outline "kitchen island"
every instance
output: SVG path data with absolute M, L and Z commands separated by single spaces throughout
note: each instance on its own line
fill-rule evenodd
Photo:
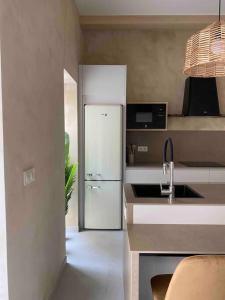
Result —
M 146 224 L 134 224 L 127 226 L 127 230 L 125 235 L 124 260 L 125 263 L 124 272 L 125 300 L 139 300 L 139 293 L 140 257 L 143 255 L 179 255 L 181 254 L 186 256 L 199 254 L 214 255 L 220 254 L 225 255 L 225 225 L 164 225 L 156 224 L 158 225 Z M 149 291 L 150 289 L 150 277 L 149 279 Z
M 188 183 L 187 186 L 201 197 L 193 198 L 192 197 L 182 198 L 176 197 L 171 204 L 169 202 L 167 197 L 139 197 L 135 194 L 134 187 L 136 185 L 128 184 L 124 184 L 124 211 L 127 224 L 202 224 L 221 225 L 225 225 L 225 184 L 204 184 Z
M 150 282 L 150 278 L 157 274 L 164 273 L 164 265 L 165 267 L 165 273 L 172 272 L 181 259 L 186 256 L 202 254 L 209 255 L 225 254 L 225 184 L 204 184 L 188 183 L 187 185 L 194 191 L 202 197 L 194 198 L 175 198 L 171 204 L 166 197 L 138 197 L 132 184 L 124 184 L 124 229 L 125 233 L 124 254 L 124 260 L 125 264 L 124 271 L 125 300 L 136 300 L 151 299 Z M 143 293 L 143 277 L 145 290 Z M 159 269 L 156 264 L 160 265 Z
M 192 198 L 190 197 L 186 198 L 182 198 L 176 197 L 172 204 L 175 205 L 182 205 L 186 204 L 197 205 L 225 205 L 225 184 L 204 184 L 190 183 L 185 184 L 202 197 L 196 198 Z M 129 204 L 160 204 L 164 205 L 169 204 L 168 197 L 137 197 L 134 192 L 131 184 L 125 184 L 124 187 L 126 202 Z

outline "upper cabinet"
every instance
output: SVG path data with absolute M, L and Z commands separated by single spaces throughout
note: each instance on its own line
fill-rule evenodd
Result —
M 127 67 L 123 65 L 80 65 L 80 83 L 82 86 L 82 96 L 84 104 L 108 104 L 126 104 L 126 81 Z

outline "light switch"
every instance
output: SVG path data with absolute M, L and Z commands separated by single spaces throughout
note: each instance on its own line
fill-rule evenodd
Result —
M 23 172 L 23 176 L 24 186 L 26 186 L 30 184 L 35 181 L 35 168 L 30 168 L 32 169 L 29 169 Z

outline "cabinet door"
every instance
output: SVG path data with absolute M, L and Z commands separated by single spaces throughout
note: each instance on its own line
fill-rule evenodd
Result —
M 141 205 L 135 204 L 133 207 L 133 224 L 186 224 L 217 225 L 225 225 L 225 206 L 221 205 L 186 205 L 153 205 Z
M 126 169 L 126 174 L 125 179 L 126 183 L 132 183 L 132 184 L 136 183 L 149 184 L 162 183 L 166 183 L 168 180 L 168 176 L 164 176 L 163 173 L 162 168 L 141 168 L 143 169 L 129 167 L 129 168 Z
M 90 65 L 86 66 L 83 66 L 83 92 L 82 90 L 84 102 L 86 104 L 104 103 L 123 104 L 127 103 L 126 102 L 126 66 L 118 65 Z
M 145 184 L 161 183 L 159 182 L 165 183 L 169 181 L 169 175 L 163 175 L 162 168 L 158 167 L 144 168 L 134 168 L 130 167 L 126 169 L 126 183 L 147 183 Z M 207 168 L 176 168 L 176 164 L 175 166 L 174 173 L 174 181 L 178 183 L 186 183 L 191 182 L 208 183 L 209 181 L 209 169 Z
M 85 184 L 85 229 L 121 229 L 121 197 L 121 182 L 115 182 L 111 181 L 107 182 L 97 181 L 86 181 Z
M 208 183 L 209 181 L 209 169 L 207 168 L 177 168 L 177 170 L 175 166 L 174 174 L 174 178 L 175 182 L 185 182 L 183 183 L 191 182 Z
M 225 183 L 225 169 L 223 168 L 210 168 L 209 178 L 209 182 L 212 183 Z

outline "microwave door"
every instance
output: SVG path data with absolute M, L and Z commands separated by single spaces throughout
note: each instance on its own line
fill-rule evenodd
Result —
M 152 112 L 143 112 L 137 111 L 136 114 L 136 121 L 135 119 L 136 124 L 142 125 L 140 126 L 143 128 L 147 128 L 151 127 L 151 124 L 153 120 L 153 116 Z
M 144 103 L 142 104 L 128 104 L 127 107 L 127 128 L 128 130 L 132 130 L 159 129 L 166 129 L 167 111 L 167 104 L 165 103 Z

